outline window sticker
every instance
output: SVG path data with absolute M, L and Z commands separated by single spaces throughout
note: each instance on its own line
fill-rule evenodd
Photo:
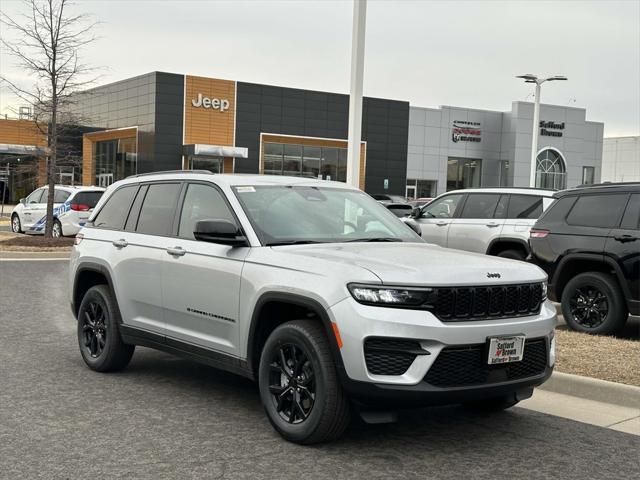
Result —
M 239 193 L 255 193 L 255 188 L 252 186 L 238 186 L 237 188 L 236 186 L 236 191 Z

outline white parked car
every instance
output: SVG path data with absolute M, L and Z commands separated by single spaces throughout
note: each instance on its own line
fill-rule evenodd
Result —
M 415 208 L 412 217 L 421 227 L 422 236 L 426 241 L 445 247 L 492 255 L 519 260 L 524 260 L 529 254 L 529 231 L 539 217 L 553 202 L 553 190 L 526 188 L 480 188 L 451 191 L 441 195 L 422 208 Z
M 54 214 L 53 237 L 76 235 L 86 222 L 105 190 L 99 187 L 71 186 L 64 186 L 56 185 L 54 195 Z M 46 213 L 48 193 L 48 187 L 45 186 L 37 189 L 18 203 L 11 213 L 11 225 L 13 233 L 43 234 L 46 226 Z
M 366 421 L 392 419 L 394 410 L 407 406 L 462 403 L 480 409 L 507 409 L 528 396 L 551 375 L 555 360 L 554 348 L 555 307 L 546 300 L 546 274 L 538 267 L 527 263 L 452 250 L 428 244 L 366 193 L 341 183 L 279 176 L 217 175 L 184 171 L 139 175 L 112 184 L 75 242 L 70 259 L 70 300 L 76 320 L 79 351 L 88 367 L 101 372 L 125 369 L 138 345 L 164 350 L 254 379 L 269 421 L 285 439 L 306 444 L 335 439 L 348 426 L 352 403 Z

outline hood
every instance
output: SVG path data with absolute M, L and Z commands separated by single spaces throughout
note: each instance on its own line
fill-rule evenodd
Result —
M 546 275 L 539 267 L 524 262 L 446 248 L 424 243 L 402 243 L 378 243 L 326 244 L 272 247 L 281 253 L 324 262 L 338 263 L 347 266 L 359 267 L 368 270 L 376 276 L 385 284 L 446 286 L 451 285 L 494 285 L 546 281 Z

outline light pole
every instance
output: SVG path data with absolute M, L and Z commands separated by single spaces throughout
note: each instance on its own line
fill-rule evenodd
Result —
M 365 35 L 366 14 L 367 0 L 354 0 L 352 38 L 351 72 L 349 106 L 348 142 L 346 183 L 359 188 L 362 108 Z
M 530 173 L 530 187 L 535 188 L 536 182 L 536 170 L 538 143 L 539 121 L 540 98 L 541 86 L 545 81 L 568 80 L 567 77 L 558 75 L 545 78 L 538 78 L 538 76 L 532 74 L 518 75 L 515 77 L 525 79 L 525 83 L 536 83 L 533 122 L 532 141 Z

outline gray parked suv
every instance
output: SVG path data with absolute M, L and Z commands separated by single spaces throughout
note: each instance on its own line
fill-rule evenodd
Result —
M 451 191 L 438 197 L 424 207 L 414 209 L 413 217 L 421 227 L 423 238 L 429 242 L 445 247 L 492 255 L 519 260 L 525 260 L 529 253 L 529 231 L 539 217 L 552 204 L 554 191 L 550 190 L 523 188 L 482 188 Z
M 378 420 L 403 406 L 460 403 L 477 408 L 506 409 L 526 397 L 551 374 L 554 363 L 555 308 L 546 300 L 546 274 L 534 265 L 444 249 L 426 243 L 384 207 L 363 192 L 340 183 L 273 176 L 216 175 L 194 172 L 168 172 L 131 177 L 110 186 L 84 229 L 77 236 L 70 262 L 70 301 L 75 315 L 81 356 L 91 369 L 102 372 L 120 370 L 130 362 L 136 344 L 164 350 L 255 379 L 269 421 L 286 440 L 308 444 L 338 437 L 346 427 L 353 410 L 368 420 Z

